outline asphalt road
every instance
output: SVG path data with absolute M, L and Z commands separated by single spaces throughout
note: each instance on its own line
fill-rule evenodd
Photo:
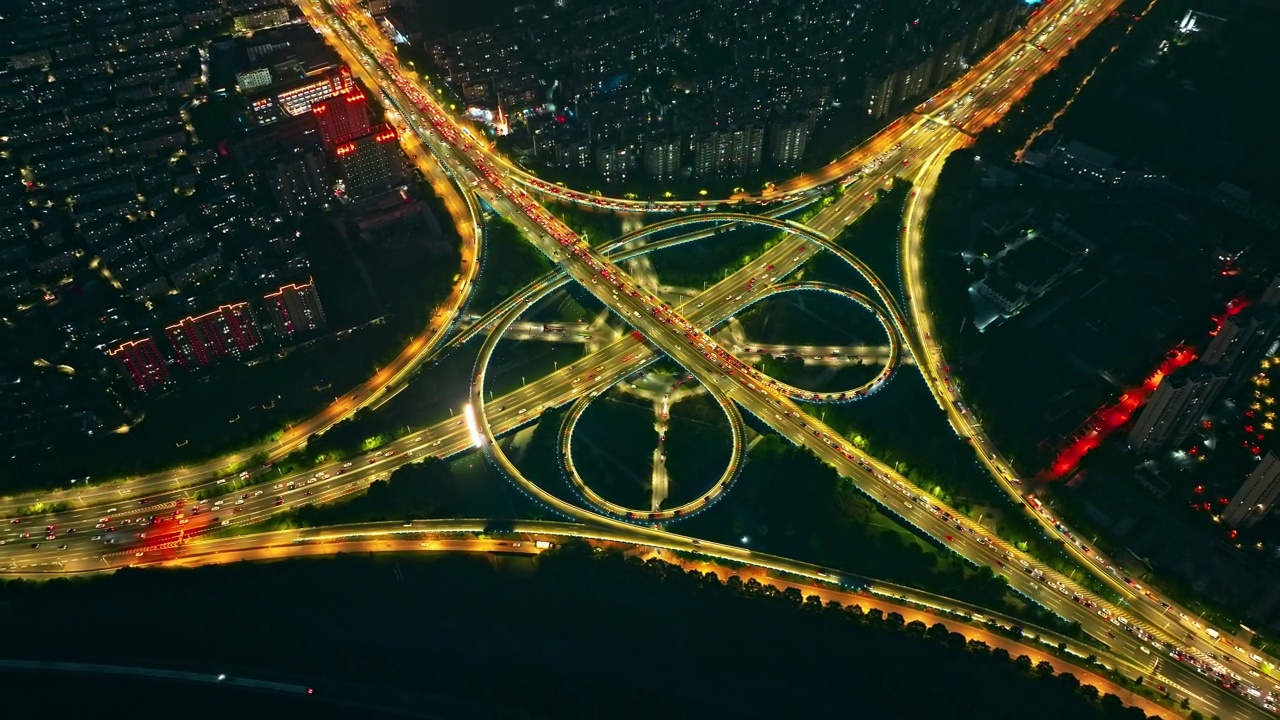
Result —
M 888 475 L 882 470 L 876 469 L 874 461 L 858 457 L 817 423 L 813 422 L 786 400 L 773 396 L 764 388 L 740 375 L 722 375 L 718 365 L 692 348 L 706 349 L 712 355 L 715 346 L 704 339 L 693 345 L 685 342 L 671 326 L 652 316 L 654 304 L 650 297 L 625 293 L 613 298 L 611 289 L 599 285 L 598 268 L 607 268 L 611 286 L 627 290 L 633 287 L 624 274 L 589 249 L 578 246 L 581 254 L 573 255 L 560 249 L 545 231 L 550 229 L 562 238 L 568 237 L 563 230 L 521 193 L 508 186 L 490 168 L 489 181 L 479 190 L 496 207 L 509 216 L 518 219 L 531 236 L 539 238 L 541 247 L 547 254 L 560 261 L 573 278 L 595 293 L 600 299 L 641 329 L 652 340 L 705 381 L 721 385 L 741 405 L 777 427 L 784 435 L 813 449 L 860 485 L 869 494 L 880 499 L 888 506 L 892 506 L 883 489 L 874 490 L 880 475 Z M 947 541 L 954 544 L 959 553 L 991 566 L 998 550 L 991 541 L 970 540 L 965 533 L 982 532 L 965 526 L 965 521 L 959 520 L 964 531 Z M 435 152 L 456 163 L 455 174 L 468 172 L 468 163 L 485 172 L 485 160 L 479 149 L 464 146 L 460 153 L 442 142 Z M 954 132 L 933 131 L 915 141 L 915 153 L 926 153 L 936 162 L 937 152 L 954 141 Z M 521 400 L 534 403 L 553 402 L 557 392 L 577 384 L 588 385 L 578 374 L 576 383 L 570 383 L 570 367 L 556 374 L 563 376 L 558 384 L 554 382 L 541 393 L 533 393 Z M 918 514 L 913 523 L 940 538 L 947 534 L 948 521 L 940 520 L 940 515 L 931 512 L 926 515 Z M 753 291 L 748 287 L 737 295 L 727 294 L 724 300 L 706 303 L 706 309 L 722 312 L 734 302 L 738 302 Z M 603 383 L 617 378 L 618 371 L 601 364 L 588 379 L 592 383 Z M 1025 578 L 1020 573 L 1011 573 L 1011 585 L 1022 585 L 1029 596 L 1041 591 L 1036 580 Z M 508 419 L 506 425 L 519 425 L 523 417 L 533 414 L 527 406 L 514 420 Z M 786 408 L 788 420 L 775 422 L 779 416 L 774 407 Z M 700 326 L 691 316 L 688 326 L 683 320 L 678 323 L 692 329 Z M 994 96 L 992 100 L 971 100 L 973 106 L 982 107 L 984 103 L 994 102 Z M 841 224 L 837 213 L 824 213 L 824 217 L 834 218 L 834 224 Z M 466 428 L 452 430 L 455 436 L 467 437 Z M 1095 627 L 1100 621 L 1090 612 L 1086 617 Z M 616 343 L 613 348 L 620 365 L 623 361 Z M 923 123 L 930 127 L 943 127 L 929 119 Z M 986 88 L 1008 88 L 993 81 Z M 1019 56 L 1011 56 L 1015 65 L 1020 57 L 1035 57 L 1024 53 Z M 914 156 L 910 156 L 903 160 L 903 167 L 909 166 Z M 685 539 L 686 547 L 696 547 L 696 541 Z M 502 418 L 495 416 L 499 430 L 503 429 Z M 281 493 L 280 499 L 286 504 L 292 500 Z M 261 502 L 259 498 L 251 497 L 244 502 Z M 189 534 L 196 529 L 178 530 L 182 534 Z M 798 254 L 794 259 L 797 263 L 802 261 L 803 254 Z M 918 133 L 921 128 L 918 124 L 909 134 Z M 843 219 L 852 217 L 857 208 L 850 208 L 850 214 Z M 341 484 L 335 483 L 332 491 L 339 490 Z M 427 437 L 434 448 L 434 439 L 446 439 Z M 868 174 L 863 177 L 876 180 L 874 175 Z M 432 131 L 427 130 L 422 133 L 430 137 Z M 907 324 L 898 319 L 899 328 Z M 375 465 L 388 459 L 375 460 Z M 242 517 L 249 508 L 242 508 Z M 1004 75 L 997 75 L 994 80 L 999 80 Z M 466 152 L 471 152 L 476 158 L 471 158 Z M 347 486 L 357 481 L 347 480 Z M 1065 587 L 1069 585 L 1054 579 Z M 503 413 L 502 405 L 497 413 Z M 517 211 L 516 202 L 521 206 Z M 397 448 L 405 446 L 403 442 Z

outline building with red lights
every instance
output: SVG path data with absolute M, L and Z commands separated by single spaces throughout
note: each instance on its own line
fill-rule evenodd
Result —
M 311 111 L 317 123 L 325 147 L 330 150 L 347 138 L 362 135 L 370 129 L 370 123 L 366 97 L 357 86 L 338 95 L 315 103 L 311 106 Z
M 404 160 L 397 143 L 398 136 L 395 130 L 383 122 L 371 128 L 368 132 L 339 144 L 334 150 L 334 156 L 343 173 L 345 193 L 350 197 L 359 198 L 388 189 L 402 182 L 405 178 Z
M 1271 511 L 1280 495 L 1280 461 L 1273 452 L 1268 452 L 1234 496 L 1221 515 L 1223 522 L 1234 528 L 1247 528 L 1266 517 Z
M 1197 364 L 1182 369 L 1162 379 L 1134 424 L 1128 439 L 1129 447 L 1136 452 L 1145 452 L 1181 442 L 1218 397 L 1228 380 L 1228 376 L 1208 367 Z
M 1206 349 L 1202 359 L 1205 364 L 1220 367 L 1226 370 L 1238 365 L 1251 365 L 1267 349 L 1280 326 L 1280 313 L 1273 306 L 1255 305 L 1223 318 L 1220 325 Z
M 327 322 L 313 280 L 309 280 L 305 285 L 291 284 L 265 296 L 264 301 L 276 332 L 282 337 L 288 338 L 298 333 L 312 332 L 323 329 Z
M 126 342 L 115 348 L 108 350 L 108 354 L 117 364 L 125 377 L 136 390 L 146 391 L 165 384 L 170 378 L 165 362 L 152 338 L 146 337 L 136 340 Z
M 350 71 L 345 67 L 330 68 L 305 78 L 282 89 L 276 90 L 251 100 L 249 104 L 250 114 L 258 124 L 265 125 L 290 117 L 294 117 L 310 113 L 314 103 L 342 94 L 355 87 Z
M 180 364 L 186 368 L 202 367 L 213 363 L 228 355 L 239 357 L 261 346 L 262 338 L 251 308 L 246 301 L 232 305 L 224 305 L 213 311 L 199 316 L 185 318 L 177 323 L 166 328 L 165 332 L 173 346 Z

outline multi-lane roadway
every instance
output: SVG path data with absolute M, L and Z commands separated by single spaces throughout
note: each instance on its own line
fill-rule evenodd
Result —
M 727 385 L 729 394 L 739 391 L 733 399 L 771 425 L 770 414 L 782 425 L 789 424 L 768 403 L 783 405 L 775 394 L 742 373 L 735 377 L 731 369 L 717 359 L 728 356 L 686 319 L 663 307 L 651 293 L 641 293 L 633 280 L 539 207 L 526 193 L 507 180 L 511 173 L 501 170 L 498 163 L 490 162 L 486 148 L 465 141 L 458 143 L 458 135 L 426 107 L 443 142 L 452 145 L 436 151 L 442 158 L 455 163 L 477 181 L 478 192 L 495 208 L 517 222 L 539 248 L 562 265 L 567 273 L 703 381 Z M 827 446 L 834 447 L 845 460 L 857 460 L 863 474 L 845 468 L 846 474 L 867 485 L 871 461 L 858 456 L 842 438 L 838 438 L 809 419 L 800 411 L 786 408 L 786 416 L 792 420 L 792 427 L 774 427 L 796 441 L 823 453 Z M 480 365 L 473 393 L 481 426 L 492 441 L 483 400 L 484 365 Z M 873 278 L 869 277 L 900 331 L 907 326 L 885 289 Z M 501 449 L 491 445 L 491 451 L 510 473 L 518 477 L 520 473 L 501 459 Z M 1084 591 L 1049 573 L 1055 586 Z M 1167 645 L 1171 637 L 1145 627 L 1135 632 L 1163 637 Z M 958 519 L 957 529 L 978 532 Z M 1100 611 L 1109 616 L 1124 616 L 1114 609 Z M 574 516 L 572 509 L 556 507 Z M 870 471 L 883 478 L 885 471 Z M 554 498 L 541 497 L 551 505 Z
M 408 343 L 393 360 L 362 384 L 334 398 L 333 402 L 318 413 L 281 431 L 277 439 L 261 446 L 247 448 L 208 460 L 122 481 L 90 482 L 82 480 L 57 490 L 20 493 L 0 499 L 0 516 L 13 514 L 33 506 L 67 503 L 79 507 L 108 507 L 123 497 L 153 494 L 214 480 L 246 465 L 256 456 L 264 453 L 271 461 L 280 458 L 303 446 L 312 435 L 323 431 L 366 407 L 375 407 L 420 367 L 448 337 L 471 295 L 480 267 L 479 259 L 482 249 L 481 215 L 472 195 L 464 190 L 423 152 L 412 150 L 419 145 L 416 137 L 401 135 L 414 161 L 445 206 L 460 237 L 459 247 L 461 271 L 447 295 L 434 310 L 425 329 Z
M 475 181 L 478 192 L 498 210 L 518 221 L 543 250 L 560 264 L 567 273 L 644 333 L 647 337 L 709 384 L 719 385 L 735 401 L 795 441 L 810 447 L 890 508 L 895 499 L 907 502 L 912 509 L 907 520 L 938 538 L 946 537 L 962 555 L 982 564 L 1006 567 L 998 557 L 1002 549 L 1005 562 L 1013 559 L 1015 555 L 968 522 L 935 505 L 927 509 L 921 505 L 920 495 L 892 477 L 891 470 L 879 468 L 874 460 L 860 456 L 840 439 L 806 416 L 800 408 L 745 373 L 727 373 L 725 364 L 711 357 L 724 358 L 715 344 L 697 330 L 706 326 L 690 311 L 687 319 L 657 303 L 652 293 L 642 292 L 616 266 L 572 237 L 571 233 L 539 209 L 528 196 L 504 179 L 505 175 L 479 146 L 458 145 L 456 140 L 425 126 L 413 129 L 431 143 L 434 154 L 453 165 L 453 173 Z M 529 407 L 549 407 L 592 387 L 610 382 L 630 371 L 624 366 L 639 361 L 621 354 L 626 351 L 620 342 L 598 353 L 611 364 L 599 363 L 587 381 L 566 369 L 556 374 L 543 390 L 518 399 L 523 413 L 498 402 L 492 418 L 499 433 L 536 415 Z M 341 482 L 334 468 L 320 469 L 330 477 L 317 479 L 315 490 L 281 487 L 242 499 L 241 511 L 231 513 L 247 520 L 251 513 L 265 515 L 279 507 L 302 502 L 308 492 L 343 492 L 375 470 L 361 467 L 360 478 L 352 468 L 343 468 L 352 476 Z M 920 119 L 904 131 L 908 136 L 927 131 L 913 141 L 915 148 L 906 148 L 903 143 L 890 144 L 894 172 L 904 172 L 915 161 L 916 165 L 936 166 L 939 153 L 955 142 L 956 133 L 934 119 Z M 417 435 L 402 441 L 382 459 L 373 458 L 373 466 L 404 458 L 411 442 L 420 441 L 414 452 L 431 452 L 447 439 L 465 448 L 472 441 L 467 428 L 455 424 L 439 437 Z M 1033 597 L 1051 587 L 1071 587 L 1034 562 L 1019 556 L 1019 563 L 1027 561 L 1028 573 L 1009 572 L 1010 583 Z M 708 315 L 723 313 L 755 291 L 749 282 L 744 291 L 732 285 L 722 301 L 699 300 L 694 309 L 709 309 Z M 833 206 L 834 211 L 824 213 L 820 222 L 838 228 L 841 222 L 856 215 L 858 194 L 852 192 L 853 203 L 843 200 Z M 1081 614 L 1080 608 L 1085 608 L 1083 624 L 1106 634 L 1111 629 L 1099 625 L 1099 616 L 1083 602 L 1073 600 L 1060 611 L 1066 615 Z M 650 542 L 659 537 L 679 540 L 682 548 L 694 551 L 706 546 L 698 540 L 625 526 L 623 532 L 642 532 Z M 801 241 L 791 241 L 777 246 L 793 253 L 790 270 L 808 258 L 799 249 L 811 250 Z M 1009 87 L 994 82 L 1004 75 L 999 74 L 986 86 L 990 99 L 969 99 L 977 108 L 998 100 L 999 91 Z M 851 179 L 860 188 L 859 181 L 882 182 L 876 168 Z M 490 418 L 481 393 L 475 403 L 486 429 Z M 177 518 L 176 513 L 171 520 L 181 528 L 190 527 L 192 517 Z M 1044 600 L 1045 606 L 1063 605 L 1062 599 L 1053 594 Z M 899 311 L 894 319 L 899 333 L 908 327 Z M 917 347 L 925 347 L 916 336 L 906 340 L 918 357 Z M 91 555 L 58 559 L 63 562 L 85 562 Z M 891 297 L 880 283 L 874 283 L 881 298 Z M 191 534 L 200 528 L 175 530 L 175 534 Z M 777 279 L 788 273 L 778 262 Z M 901 152 L 909 155 L 902 159 L 902 171 L 896 166 Z M 946 531 L 951 523 L 957 526 L 954 536 Z M 406 117 L 410 125 L 421 118 Z M 219 515 L 218 527 L 227 519 Z M 1106 619 L 1125 616 L 1117 612 Z M 895 309 L 892 301 L 886 303 L 891 311 Z M 891 488 L 903 496 L 896 499 Z M 786 421 L 778 409 L 786 410 Z M 741 282 L 740 273 L 731 279 Z M 1015 62 L 1022 56 L 1010 55 Z

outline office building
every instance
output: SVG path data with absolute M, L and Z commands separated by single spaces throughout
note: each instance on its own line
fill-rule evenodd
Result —
M 146 337 L 140 339 L 126 342 L 115 348 L 108 350 L 108 354 L 118 365 L 123 375 L 137 391 L 145 391 L 158 387 L 169 381 L 169 375 L 165 362 L 152 338 Z
M 772 129 L 770 147 L 770 160 L 774 165 L 787 168 L 796 166 L 800 161 L 805 151 L 810 130 L 809 123 L 806 119 L 795 119 L 787 121 L 775 123 Z
M 313 104 L 346 92 L 355 86 L 349 70 L 345 67 L 330 68 L 257 98 L 249 103 L 250 114 L 257 123 L 264 125 L 284 119 L 310 113 Z
M 1223 522 L 1234 528 L 1248 528 L 1268 515 L 1280 494 L 1280 461 L 1273 452 L 1268 452 L 1234 496 L 1221 515 Z
M 317 147 L 294 147 L 281 149 L 266 165 L 264 178 L 277 202 L 282 213 L 292 216 L 299 216 L 309 209 L 323 204 L 332 197 L 323 150 Z
M 922 98 L 929 94 L 933 86 L 939 65 L 939 61 L 936 55 L 931 55 L 913 66 L 904 72 L 898 74 L 896 78 L 897 83 L 894 94 L 895 102 L 902 102 Z
M 263 342 L 251 309 L 247 301 L 232 305 L 224 305 L 213 311 L 199 316 L 185 318 L 177 323 L 166 328 L 165 332 L 175 350 L 179 363 L 186 368 L 204 367 L 228 355 L 239 357 L 257 348 Z
M 1138 417 L 1128 439 L 1131 450 L 1139 453 L 1181 442 L 1212 404 L 1227 382 L 1227 376 L 1199 363 L 1182 369 L 1163 379 Z
M 562 166 L 573 168 L 588 168 L 591 161 L 591 143 L 585 139 L 575 139 L 573 140 L 558 140 L 554 142 L 556 162 Z
M 285 114 L 292 117 L 308 113 L 314 103 L 349 91 L 355 86 L 349 70 L 345 66 L 335 70 L 330 69 L 313 78 L 309 78 L 298 85 L 280 92 L 276 96 L 277 102 Z
M 264 301 L 276 332 L 282 337 L 287 338 L 301 332 L 310 332 L 323 329 L 327 322 L 313 280 L 309 280 L 305 285 L 291 284 L 265 296 Z
M 634 156 L 630 149 L 625 146 L 606 145 L 599 148 L 596 153 L 596 161 L 598 170 L 607 182 L 621 181 L 625 180 L 634 163 Z
M 764 134 L 762 129 L 749 126 L 744 128 L 711 132 L 696 141 L 694 155 L 694 175 L 699 177 L 745 175 L 759 170 L 763 159 L 764 141 Z
M 1248 307 L 1237 314 L 1224 318 L 1205 351 L 1201 359 L 1204 364 L 1228 370 L 1244 357 L 1246 363 L 1266 348 L 1280 323 L 1280 314 L 1270 307 Z
M 677 139 L 651 139 L 644 144 L 642 154 L 646 174 L 653 179 L 662 180 L 668 180 L 674 178 L 680 170 L 681 150 L 681 142 Z
M 236 74 L 236 82 L 240 92 L 245 93 L 253 92 L 262 88 L 269 87 L 273 80 L 270 70 L 267 68 L 256 68 L 242 72 Z
M 1269 306 L 1275 306 L 1280 305 L 1280 274 L 1277 274 L 1259 299 L 1259 304 Z
M 871 117 L 878 119 L 886 117 L 894 105 L 894 88 L 897 81 L 897 73 L 890 73 L 882 76 L 870 78 L 867 83 L 864 102 L 867 108 L 867 114 Z
M 253 32 L 286 24 L 290 21 L 288 8 L 269 8 L 235 16 L 233 20 L 233 27 L 237 33 Z
M 353 87 L 339 95 L 316 102 L 311 106 L 311 111 L 316 120 L 325 149 L 333 149 L 340 142 L 350 137 L 361 135 L 369 130 L 370 124 L 366 97 L 359 88 Z
M 344 178 L 343 192 L 350 198 L 359 198 L 393 187 L 404 180 L 405 174 L 403 161 L 397 141 L 398 135 L 389 125 L 383 123 L 373 127 L 364 134 L 341 143 L 335 149 L 334 153 Z

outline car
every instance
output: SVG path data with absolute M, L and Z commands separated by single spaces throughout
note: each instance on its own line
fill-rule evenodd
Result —
M 350 462 L 348 462 L 343 465 L 343 467 L 344 469 L 352 467 L 352 463 Z

